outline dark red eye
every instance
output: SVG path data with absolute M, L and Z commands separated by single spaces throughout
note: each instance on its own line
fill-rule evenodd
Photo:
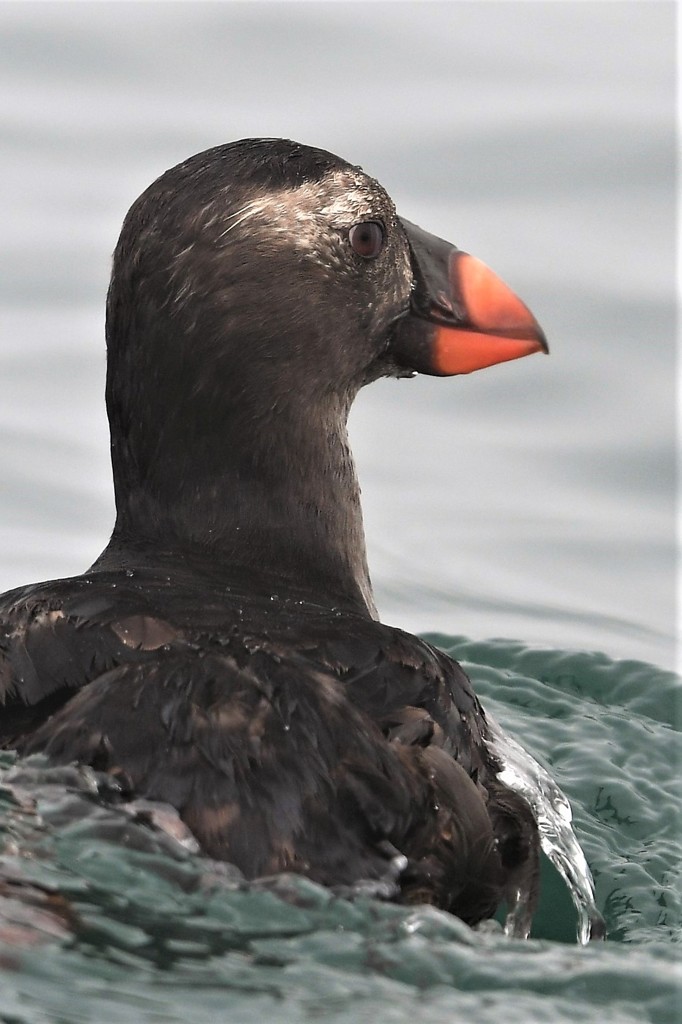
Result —
M 377 257 L 381 251 L 384 239 L 384 228 L 379 222 L 369 221 L 354 225 L 349 232 L 349 241 L 354 251 L 360 256 L 366 259 L 371 259 Z

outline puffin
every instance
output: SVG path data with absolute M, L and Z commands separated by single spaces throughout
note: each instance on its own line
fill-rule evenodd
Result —
M 369 891 L 404 904 L 433 904 L 476 926 L 506 906 L 513 934 L 527 936 L 538 899 L 540 834 L 537 811 L 508 778 L 496 747 L 495 731 L 462 667 L 431 643 L 379 621 L 368 572 L 359 490 L 347 433 L 348 413 L 359 389 L 381 377 L 453 376 L 548 349 L 544 334 L 525 304 L 481 261 L 400 217 L 385 189 L 359 167 L 320 149 L 281 139 L 247 139 L 203 151 L 163 173 L 131 206 L 115 251 L 106 315 L 107 401 L 117 519 L 108 545 L 88 570 L 75 577 L 21 587 L 0 596 L 0 746 L 106 772 L 123 800 L 138 798 L 171 804 L 208 857 L 233 863 L 248 880 L 290 872 L 348 892 Z

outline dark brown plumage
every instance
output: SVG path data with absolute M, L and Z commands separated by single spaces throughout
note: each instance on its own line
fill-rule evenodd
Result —
M 116 252 L 108 303 L 108 405 L 118 517 L 109 547 L 83 576 L 19 589 L 0 598 L 0 743 L 113 772 L 125 790 L 175 805 L 207 854 L 235 862 L 249 878 L 289 869 L 327 884 L 347 886 L 370 880 L 401 901 L 436 903 L 472 923 L 492 915 L 504 898 L 513 907 L 519 893 L 531 912 L 537 898 L 538 832 L 527 803 L 497 780 L 499 765 L 487 744 L 486 717 L 461 667 L 428 643 L 376 621 L 367 568 L 358 489 L 346 434 L 346 415 L 359 388 L 379 376 L 454 372 L 481 358 L 477 344 L 501 345 L 488 362 L 539 349 L 545 344 L 529 313 L 506 290 L 495 294 L 513 310 L 513 324 L 485 323 L 458 250 L 400 221 L 384 189 L 358 169 L 326 153 L 279 140 L 251 140 L 202 153 L 163 175 L 130 209 Z M 474 354 L 461 361 L 456 346 L 474 338 Z M 354 237 L 355 224 L 377 228 Z

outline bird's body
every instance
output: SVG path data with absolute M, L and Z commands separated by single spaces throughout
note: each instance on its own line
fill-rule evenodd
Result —
M 59 762 L 77 760 L 115 774 L 123 789 L 174 805 L 207 854 L 231 860 L 250 878 L 283 870 L 298 871 L 326 884 L 351 886 L 358 881 L 382 883 L 406 901 L 436 903 L 472 922 L 491 915 L 504 897 L 514 898 L 506 875 L 531 872 L 523 892 L 530 893 L 536 884 L 537 831 L 525 802 L 495 781 L 499 766 L 485 746 L 486 719 L 465 675 L 452 660 L 423 641 L 350 610 L 316 604 L 292 591 L 286 596 L 218 578 L 168 566 L 149 569 L 90 572 L 81 577 L 14 592 L 8 616 L 15 629 L 6 646 L 7 667 L 32 704 L 14 703 L 3 719 L 2 740 L 27 752 L 43 750 Z
M 347 414 L 358 388 L 382 375 L 461 372 L 544 348 L 542 335 L 525 307 L 477 261 L 399 219 L 388 196 L 374 180 L 330 154 L 279 140 L 250 140 L 202 153 L 164 174 L 131 208 L 117 248 L 108 303 L 108 405 L 118 517 L 110 545 L 83 576 L 23 588 L 0 597 L 0 744 L 46 753 L 57 762 L 78 761 L 115 774 L 124 791 L 174 804 L 206 854 L 235 862 L 249 878 L 289 869 L 331 885 L 374 881 L 402 901 L 436 903 L 474 924 L 507 900 L 526 932 L 537 897 L 539 834 L 528 803 L 502 782 L 485 714 L 460 666 L 424 641 L 377 621 L 366 562 L 359 493 L 346 433 Z

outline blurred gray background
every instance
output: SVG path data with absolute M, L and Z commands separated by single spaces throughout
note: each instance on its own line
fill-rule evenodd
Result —
M 406 628 L 482 637 L 503 636 L 672 664 L 674 656 L 674 472 L 675 270 L 674 4 L 642 2 L 314 3 L 0 3 L 2 141 L 0 303 L 0 589 L 83 570 L 105 545 L 114 519 L 103 396 L 104 368 L 103 312 L 110 260 L 122 219 L 133 199 L 163 170 L 200 149 L 244 136 L 285 136 L 331 150 L 360 165 L 386 185 L 404 216 L 483 258 L 524 297 L 546 330 L 553 352 L 459 378 L 380 382 L 361 394 L 350 424 L 363 490 L 371 569 L 383 619 Z

